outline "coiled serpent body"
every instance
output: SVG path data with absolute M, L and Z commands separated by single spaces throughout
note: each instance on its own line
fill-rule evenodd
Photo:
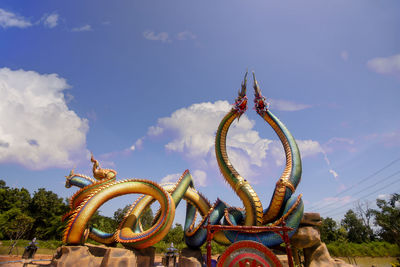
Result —
M 207 232 L 203 227 L 206 223 L 219 224 L 254 226 L 266 225 L 271 226 L 280 225 L 283 221 L 295 230 L 289 232 L 289 237 L 296 231 L 302 217 L 304 207 L 300 196 L 296 197 L 293 195 L 301 178 L 301 162 L 300 153 L 294 138 L 280 120 L 270 112 L 254 76 L 255 108 L 258 114 L 269 124 L 279 137 L 285 151 L 286 163 L 284 170 L 276 185 L 268 208 L 263 210 L 262 204 L 257 194 L 248 182 L 237 171 L 232 165 L 228 157 L 226 146 L 227 133 L 233 121 L 240 118 L 247 108 L 246 84 L 247 72 L 234 105 L 221 121 L 216 134 L 215 143 L 216 158 L 221 172 L 226 181 L 242 201 L 244 209 L 231 207 L 219 199 L 212 205 L 205 197 L 195 190 L 190 172 L 186 170 L 175 184 L 169 184 L 159 185 L 153 181 L 138 179 L 116 180 L 116 171 L 109 169 L 101 169 L 97 160 L 92 157 L 93 167 L 93 178 L 71 172 L 66 181 L 66 188 L 72 185 L 82 188 L 70 198 L 71 211 L 63 217 L 68 222 L 64 232 L 63 241 L 68 244 L 82 244 L 88 237 L 106 245 L 113 245 L 118 242 L 128 247 L 143 248 L 151 246 L 163 239 L 168 232 L 173 222 L 176 207 L 183 198 L 187 203 L 186 219 L 184 227 L 186 244 L 190 247 L 195 248 L 200 247 L 206 240 Z M 127 194 L 142 194 L 132 205 L 114 233 L 106 233 L 93 227 L 87 228 L 88 221 L 100 206 L 110 199 Z M 253 234 L 247 234 L 230 231 L 216 233 L 213 240 L 227 245 L 233 242 L 243 240 L 254 240 L 268 246 L 278 245 L 283 242 L 280 236 L 272 232 Z M 161 206 L 150 229 L 143 230 L 140 221 L 140 216 L 154 201 L 158 201 Z M 202 217 L 199 223 L 195 225 L 197 212 Z

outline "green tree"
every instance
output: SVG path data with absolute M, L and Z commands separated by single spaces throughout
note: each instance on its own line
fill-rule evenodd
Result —
M 62 234 L 63 224 L 61 220 L 62 215 L 68 211 L 68 207 L 64 200 L 51 191 L 48 191 L 43 188 L 38 189 L 38 191 L 35 191 L 31 202 L 29 206 L 30 211 L 32 216 L 35 220 L 32 231 L 31 230 L 30 238 L 35 237 L 46 240 L 51 239 L 60 239 Z
M 329 217 L 325 218 L 322 218 L 322 223 L 320 228 L 321 238 L 322 242 L 327 243 L 333 242 L 338 240 L 338 226 L 336 222 L 336 221 Z
M 369 201 L 365 201 L 363 202 L 358 202 L 356 206 L 356 211 L 357 217 L 361 220 L 363 224 L 366 228 L 366 232 L 368 236 L 368 240 L 373 241 L 376 239 L 375 234 L 371 226 L 372 226 L 372 222 L 373 214 Z
M 151 208 L 147 208 L 142 214 L 140 217 L 140 221 L 144 230 L 145 230 L 149 229 L 152 225 L 153 219 L 153 213 Z
M 13 208 L 0 214 L 0 238 L 7 238 L 13 241 L 10 247 L 9 255 L 11 253 L 16 244 L 18 240 L 24 237 L 28 231 L 33 227 L 34 219 L 27 215 L 17 208 Z
M 6 187 L 4 182 L 4 185 L 0 187 L 0 212 L 3 212 L 9 210 L 13 208 L 17 208 L 23 211 L 28 211 L 29 204 L 31 201 L 31 197 L 29 191 L 24 188 L 19 189 L 17 188 L 10 188 Z
M 112 218 L 101 215 L 100 215 L 99 211 L 96 211 L 93 215 L 89 221 L 88 225 L 95 227 L 100 230 L 109 233 L 113 233 L 117 229 L 117 225 L 115 220 Z
M 163 242 L 164 240 L 167 244 L 171 243 L 173 243 L 176 245 L 181 243 L 184 242 L 184 233 L 182 225 L 176 222 L 175 227 L 171 228 L 167 235 L 164 237 Z
M 120 208 L 115 211 L 113 217 L 116 223 L 116 227 L 117 226 L 121 223 L 124 218 L 125 215 L 128 211 L 131 205 L 127 205 L 123 208 Z
M 341 221 L 341 225 L 346 229 L 347 233 L 347 237 L 348 241 L 356 243 L 368 242 L 369 240 L 369 233 L 367 227 L 363 224 L 362 220 L 358 218 L 354 211 L 350 209 L 345 215 L 343 220 Z
M 372 211 L 375 216 L 375 224 L 381 228 L 378 233 L 380 237 L 386 241 L 392 243 L 396 243 L 400 248 L 400 194 L 395 193 L 390 197 L 389 201 L 381 199 L 377 199 L 376 203 L 379 209 L 380 210 L 374 210 Z
M 151 208 L 149 207 L 142 213 L 140 217 L 140 221 L 144 230 L 146 230 L 149 228 L 150 228 L 154 218 L 153 213 Z M 118 227 L 120 223 L 121 223 L 129 209 L 131 205 L 126 205 L 125 207 L 121 209 L 121 208 L 114 212 L 114 216 L 113 217 L 116 223 L 116 227 Z
M 6 188 L 6 182 L 4 180 L 0 179 L 0 189 Z

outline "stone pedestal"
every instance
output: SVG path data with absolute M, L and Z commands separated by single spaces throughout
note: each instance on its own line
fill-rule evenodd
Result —
M 325 243 L 321 242 L 320 235 L 319 227 L 322 223 L 321 218 L 319 213 L 305 213 L 298 229 L 296 233 L 291 237 L 291 243 L 295 248 L 299 249 L 303 249 L 305 263 L 305 267 L 349 267 L 354 266 L 344 262 L 344 261 L 333 259 L 330 255 Z
M 195 249 L 185 248 L 183 249 L 182 249 L 179 259 L 178 266 L 181 267 L 202 267 L 203 257 L 200 249 Z
M 130 250 L 122 248 L 115 248 L 102 246 L 98 246 L 89 244 L 85 244 L 85 246 L 63 246 L 58 248 L 49 266 L 59 267 L 76 266 L 100 267 L 115 266 L 154 266 L 155 249 L 151 247 L 143 250 Z

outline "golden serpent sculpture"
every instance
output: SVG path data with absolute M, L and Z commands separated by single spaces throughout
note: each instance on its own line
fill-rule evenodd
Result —
M 118 242 L 125 246 L 139 249 L 151 246 L 162 240 L 169 230 L 174 220 L 175 208 L 183 198 L 187 203 L 187 210 L 184 228 L 186 244 L 190 247 L 199 247 L 205 242 L 207 233 L 203 226 L 207 223 L 240 226 L 278 225 L 285 221 L 287 226 L 292 227 L 293 231 L 289 232 L 289 236 L 293 235 L 299 224 L 303 214 L 303 204 L 300 196 L 295 198 L 293 194 L 301 178 L 301 162 L 300 153 L 294 138 L 282 122 L 268 110 L 268 106 L 253 73 L 254 82 L 255 110 L 272 128 L 278 136 L 284 148 L 286 159 L 286 164 L 283 172 L 276 185 L 269 207 L 263 211 L 262 204 L 257 194 L 251 186 L 237 171 L 229 160 L 226 148 L 226 140 L 229 129 L 233 121 L 240 118 L 247 108 L 247 98 L 246 94 L 247 72 L 232 108 L 221 121 L 216 133 L 215 144 L 216 157 L 221 172 L 226 181 L 243 202 L 244 210 L 232 207 L 218 199 L 213 205 L 194 188 L 193 181 L 188 169 L 175 184 L 168 184 L 160 185 L 149 180 L 137 179 L 116 180 L 117 171 L 100 168 L 99 162 L 92 157 L 93 169 L 93 178 L 81 174 L 77 174 L 72 170 L 66 178 L 66 187 L 76 186 L 82 188 L 70 198 L 70 211 L 63 218 L 67 222 L 62 241 L 67 244 L 82 244 L 88 238 L 107 245 L 113 245 Z M 92 227 L 87 227 L 88 222 L 99 207 L 110 199 L 127 194 L 142 194 L 131 206 L 118 228 L 112 233 L 107 233 Z M 281 237 L 277 234 L 268 232 L 256 235 L 229 231 L 224 231 L 215 235 L 214 240 L 223 244 L 228 244 L 242 240 L 252 240 L 262 243 L 267 246 L 273 246 L 282 243 Z M 141 228 L 140 218 L 143 213 L 155 200 L 160 204 L 160 208 L 156 215 L 152 226 L 146 230 Z M 195 225 L 197 212 L 202 218 L 199 224 Z

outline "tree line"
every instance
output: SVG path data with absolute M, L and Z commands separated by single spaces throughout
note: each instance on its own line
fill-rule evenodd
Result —
M 334 221 L 331 217 L 323 218 L 321 228 L 321 240 L 327 244 L 338 241 L 345 241 L 355 243 L 367 243 L 373 241 L 385 241 L 393 244 L 397 244 L 400 249 L 400 194 L 395 193 L 390 196 L 388 200 L 380 199 L 376 199 L 377 209 L 371 209 L 366 201 L 364 204 L 359 203 L 354 210 L 352 208 L 346 212 L 343 219 L 339 222 Z
M 11 188 L 7 186 L 5 181 L 0 180 L 0 240 L 8 239 L 12 240 L 25 239 L 31 239 L 35 237 L 40 240 L 61 240 L 63 231 L 65 225 L 62 221 L 62 217 L 69 209 L 68 200 L 61 198 L 55 193 L 44 188 L 40 188 L 31 195 L 27 189 L 23 188 Z M 88 224 L 106 232 L 114 232 L 122 221 L 130 205 L 126 206 L 115 211 L 113 217 L 102 216 L 98 211 L 94 214 Z M 164 239 L 165 243 L 183 243 L 183 229 L 180 224 L 176 224 Z M 152 224 L 154 215 L 152 211 L 149 207 L 142 215 L 140 219 L 143 229 L 148 229 Z
M 69 210 L 68 201 L 60 197 L 56 194 L 43 188 L 39 189 L 32 194 L 25 188 L 9 188 L 4 181 L 0 179 L 0 240 L 9 239 L 13 240 L 22 239 L 31 239 L 35 237 L 41 240 L 61 240 L 64 225 L 61 220 L 62 216 Z M 341 221 L 337 222 L 329 217 L 323 218 L 321 228 L 321 240 L 327 244 L 337 241 L 346 241 L 356 243 L 362 243 L 382 240 L 400 246 L 400 194 L 395 193 L 388 200 L 376 199 L 377 209 L 369 208 L 367 204 L 363 205 L 359 204 L 355 210 L 348 210 Z M 118 227 L 129 207 L 129 205 L 117 210 L 112 217 L 107 217 L 96 212 L 89 222 L 90 225 L 107 232 L 112 232 Z M 167 244 L 171 243 L 180 244 L 184 243 L 182 225 L 176 224 L 169 232 L 163 241 Z M 147 229 L 151 226 L 154 217 L 152 209 L 148 208 L 141 217 L 142 228 Z

